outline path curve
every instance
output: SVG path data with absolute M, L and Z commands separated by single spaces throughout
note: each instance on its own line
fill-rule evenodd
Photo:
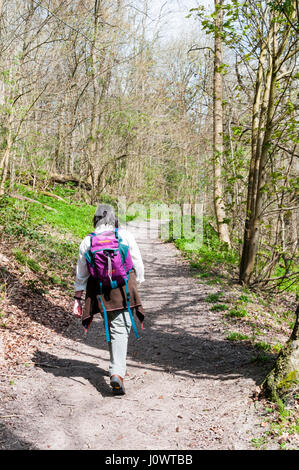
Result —
M 55 334 L 52 346 L 44 346 L 33 358 L 35 366 L 24 372 L 24 377 L 18 380 L 12 412 L 19 417 L 13 430 L 15 441 L 11 440 L 10 448 L 51 449 L 159 450 L 252 449 L 251 440 L 259 431 L 259 416 L 250 397 L 264 372 L 251 365 L 252 351 L 249 346 L 233 344 L 225 339 L 224 327 L 220 313 L 211 311 L 205 297 L 218 289 L 201 283 L 192 276 L 187 263 L 183 261 L 175 247 L 158 239 L 156 221 L 130 222 L 130 229 L 135 235 L 141 250 L 145 265 L 146 282 L 142 285 L 140 291 L 146 313 L 146 319 L 142 336 L 138 342 L 132 332 L 130 337 L 127 366 L 129 375 L 126 379 L 126 397 L 115 397 L 111 395 L 107 370 L 109 359 L 102 322 L 99 318 L 94 321 L 87 335 L 83 335 L 79 322 L 74 318 L 65 336 Z

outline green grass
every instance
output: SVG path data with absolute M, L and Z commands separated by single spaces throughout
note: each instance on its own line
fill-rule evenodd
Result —
M 33 259 L 24 254 L 21 250 L 17 249 L 13 249 L 12 251 L 14 255 L 16 260 L 23 266 L 27 266 L 34 272 L 40 272 L 42 269 L 40 265 Z
M 252 357 L 252 359 L 250 361 L 251 363 L 256 364 L 263 364 L 269 362 L 270 360 L 269 356 L 267 355 L 263 352 L 259 353 L 258 352 L 257 356 Z
M 272 350 L 272 346 L 269 344 L 263 341 L 255 343 L 255 347 L 257 347 L 257 348 L 266 352 L 270 352 Z
M 296 409 L 288 409 L 279 399 L 275 404 L 268 402 L 265 407 L 265 410 L 262 415 L 263 424 L 265 431 L 259 436 L 252 439 L 251 442 L 254 447 L 258 449 L 264 449 L 271 448 L 275 445 L 276 448 L 284 450 L 298 450 L 297 440 L 296 437 L 299 432 L 299 424 L 298 413 Z M 296 440 L 292 440 L 294 436 Z
M 217 232 L 211 227 L 209 218 L 203 217 L 203 244 L 196 249 L 188 249 L 188 245 L 195 239 L 188 239 L 183 236 L 180 238 L 173 238 L 172 231 L 173 224 L 170 220 L 170 235 L 167 241 L 172 241 L 180 251 L 181 250 L 189 261 L 192 268 L 197 270 L 201 273 L 205 274 L 208 278 L 208 273 L 212 271 L 220 265 L 230 268 L 232 267 L 237 268 L 239 261 L 239 253 L 235 250 L 230 249 L 223 243 L 219 239 Z M 222 281 L 220 276 L 218 275 L 214 283 L 221 283 Z M 194 230 L 195 224 L 195 218 L 192 216 L 192 230 Z M 213 277 L 215 277 L 215 273 L 213 273 Z
M 293 277 L 282 280 L 279 285 L 279 289 L 281 290 L 285 290 L 289 292 L 293 292 L 298 294 L 299 296 L 299 286 L 298 275 L 296 276 L 294 275 Z M 285 275 L 286 271 L 285 267 L 278 265 L 277 267 L 276 265 L 273 275 L 273 277 L 281 277 Z M 288 275 L 295 274 L 298 270 L 298 258 L 297 258 L 289 270 Z
M 205 301 L 210 303 L 214 303 L 218 302 L 223 295 L 223 293 L 221 292 L 217 293 L 214 293 L 210 294 L 206 297 Z
M 280 352 L 283 347 L 284 346 L 280 343 L 275 343 L 277 344 L 272 345 L 272 348 L 273 352 L 278 353 Z
M 7 234 L 13 243 L 15 239 L 18 247 L 13 249 L 12 253 L 18 263 L 23 267 L 27 267 L 34 272 L 40 274 L 40 281 L 45 284 L 50 283 L 62 285 L 66 285 L 65 277 L 72 276 L 78 253 L 80 241 L 94 229 L 92 224 L 95 207 L 79 203 L 72 204 L 47 196 L 42 195 L 25 187 L 20 186 L 14 190 L 22 195 L 38 201 L 42 204 L 34 203 L 7 196 L 0 198 L 0 216 L 3 233 Z M 55 210 L 46 209 L 45 205 Z M 60 192 L 60 196 L 66 196 Z
M 239 298 L 240 301 L 246 303 L 250 301 L 249 296 L 247 295 L 241 295 Z
M 209 217 L 203 217 L 203 242 L 201 246 L 197 248 L 193 248 L 188 249 L 188 245 L 195 239 L 188 239 L 183 236 L 180 238 L 174 238 L 172 232 L 173 223 L 170 220 L 170 234 L 167 241 L 173 242 L 189 261 L 192 268 L 203 274 L 203 278 L 209 276 L 211 279 L 207 282 L 210 284 L 223 284 L 229 276 L 224 274 L 219 277 L 219 271 L 233 273 L 233 276 L 236 276 L 239 269 L 240 259 L 239 247 L 240 240 L 235 244 L 233 249 L 228 248 L 226 244 L 220 241 L 217 233 L 212 226 L 215 221 Z M 285 279 L 278 285 L 278 290 L 299 293 L 299 286 L 298 277 L 293 276 L 289 279 Z M 285 267 L 278 265 L 275 269 L 272 277 L 278 277 L 282 276 L 287 272 Z M 254 295 L 248 288 L 244 288 L 244 295 L 240 295 L 240 301 L 246 303 L 250 301 L 248 294 L 249 292 L 253 298 Z M 257 270 L 260 271 L 264 267 L 263 263 L 259 257 L 256 258 Z M 288 274 L 294 273 L 298 270 L 295 260 Z M 191 229 L 194 230 L 196 220 L 192 217 Z
M 234 341 L 239 341 L 248 340 L 249 338 L 248 336 L 237 332 L 230 332 L 226 338 L 227 340 Z
M 224 284 L 224 280 L 217 276 L 214 276 L 214 277 L 206 281 L 206 284 L 209 285 L 222 285 Z
M 60 229 L 66 233 L 70 233 L 76 237 L 82 238 L 93 230 L 92 222 L 95 210 L 95 207 L 82 203 L 76 203 L 70 204 L 53 198 L 49 196 L 45 196 L 22 186 L 18 186 L 18 192 L 21 194 L 32 199 L 35 199 L 44 205 L 51 207 L 54 210 L 50 210 L 39 204 L 28 203 L 24 200 L 27 214 L 34 224 L 40 226 L 46 223 L 56 229 Z M 18 204 L 21 203 L 21 208 L 23 201 L 15 200 Z
M 9 197 L 3 197 L 0 201 L 0 215 L 3 222 L 5 232 L 16 237 L 20 235 L 31 239 L 35 239 L 39 241 L 43 238 L 43 227 L 46 226 L 54 229 L 62 234 L 70 234 L 78 238 L 82 238 L 93 230 L 92 221 L 95 209 L 93 206 L 83 205 L 71 205 L 49 197 L 32 193 L 25 189 L 21 193 L 50 207 L 55 210 L 50 210 L 41 205 Z
M 261 436 L 261 437 L 254 438 L 251 440 L 252 444 L 256 449 L 260 449 L 264 447 L 267 441 L 265 436 Z
M 231 317 L 241 318 L 247 316 L 247 313 L 246 309 L 242 308 L 233 308 L 226 314 Z
M 228 309 L 229 307 L 227 305 L 223 304 L 217 304 L 213 305 L 210 309 L 212 311 L 224 311 Z

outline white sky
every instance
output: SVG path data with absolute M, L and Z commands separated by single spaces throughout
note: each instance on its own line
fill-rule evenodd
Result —
M 164 26 L 160 28 L 161 34 L 161 38 L 166 40 L 179 38 L 182 34 L 186 34 L 191 30 L 199 27 L 199 22 L 192 17 L 186 18 L 190 9 L 202 5 L 208 8 L 214 4 L 214 0 L 149 0 L 149 9 L 150 7 L 149 15 L 151 19 L 157 19 L 161 10 L 162 12 L 162 17 L 161 22 Z M 157 22 L 153 20 L 152 24 L 155 29 Z

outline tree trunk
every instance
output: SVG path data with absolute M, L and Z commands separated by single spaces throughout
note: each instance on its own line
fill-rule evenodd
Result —
M 291 399 L 299 391 L 299 303 L 296 310 L 296 318 L 295 325 L 290 338 L 280 353 L 273 368 L 267 376 L 262 384 L 262 390 L 261 395 L 266 397 L 273 401 L 282 400 L 284 403 Z
M 261 51 L 256 81 L 256 86 L 252 117 L 252 138 L 251 159 L 248 184 L 247 204 L 243 247 L 240 268 L 239 282 L 242 284 L 248 285 L 252 274 L 256 258 L 258 248 L 260 225 L 262 218 L 262 214 L 264 198 L 264 186 L 266 182 L 268 171 L 266 167 L 267 162 L 269 145 L 273 131 L 273 122 L 275 111 L 275 102 L 278 54 L 276 56 L 276 42 L 277 24 L 272 16 L 270 16 L 270 22 L 271 26 Z M 263 81 L 264 72 L 266 75 Z
M 68 175 L 58 174 L 52 173 L 54 174 L 50 174 L 50 179 L 52 182 L 56 182 L 62 184 L 69 183 L 69 182 L 73 183 L 77 186 L 81 187 L 88 191 L 91 191 L 92 187 L 89 183 L 83 180 L 78 176 L 74 175 Z
M 0 196 L 3 196 L 5 191 L 5 184 L 7 177 L 9 168 L 10 158 L 11 149 L 13 144 L 12 127 L 12 117 L 11 117 L 8 124 L 9 125 L 7 137 L 6 147 L 4 152 L 3 161 L 3 166 L 1 179 L 0 188 Z
M 224 204 L 223 191 L 221 177 L 223 146 L 223 79 L 220 67 L 222 64 L 222 40 L 220 32 L 222 28 L 223 15 L 222 6 L 224 2 L 223 0 L 215 0 L 215 8 L 220 7 L 217 11 L 217 16 L 215 22 L 215 43 L 214 66 L 213 119 L 213 150 L 214 192 L 214 204 L 219 236 L 221 240 L 231 246 L 227 223 L 225 222 L 226 216 Z
M 98 179 L 100 158 L 99 151 L 99 133 L 100 111 L 100 105 L 101 95 L 97 75 L 99 69 L 97 47 L 99 35 L 100 21 L 100 17 L 102 14 L 102 6 L 101 1 L 95 0 L 94 5 L 94 17 L 93 38 L 91 46 L 90 62 L 91 68 L 91 77 L 93 93 L 93 97 L 91 109 L 91 117 L 89 141 L 88 145 L 89 157 L 89 163 L 91 170 L 91 180 L 92 184 L 91 195 L 91 204 L 95 204 L 97 199 L 98 191 Z M 102 57 L 99 62 L 102 63 L 103 59 Z

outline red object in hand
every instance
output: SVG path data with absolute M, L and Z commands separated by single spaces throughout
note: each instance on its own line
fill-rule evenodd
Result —
M 75 299 L 73 310 L 73 313 L 75 316 L 80 318 L 82 315 L 82 311 L 81 300 Z

